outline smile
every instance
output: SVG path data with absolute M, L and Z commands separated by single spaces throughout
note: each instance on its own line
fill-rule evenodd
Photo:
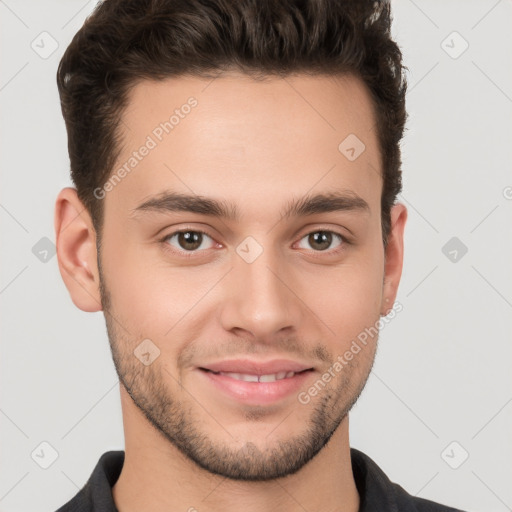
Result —
M 206 380 L 207 388 L 209 392 L 213 389 L 221 393 L 214 396 L 249 405 L 271 405 L 291 396 L 295 395 L 303 389 L 313 373 L 316 373 L 311 369 L 296 372 L 292 371 L 280 371 L 276 373 L 267 373 L 261 374 L 217 371 L 201 368 L 199 372 Z
M 262 375 L 246 374 L 231 372 L 211 372 L 213 373 L 230 377 L 237 380 L 248 382 L 275 382 L 276 380 L 280 380 L 293 377 L 296 373 L 292 371 L 288 372 L 282 372 L 279 373 Z

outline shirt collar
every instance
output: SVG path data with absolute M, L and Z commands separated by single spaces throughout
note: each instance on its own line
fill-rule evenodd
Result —
M 372 459 L 357 449 L 350 448 L 352 468 L 357 489 L 360 496 L 360 505 L 359 512 L 396 512 L 400 511 L 415 512 L 427 511 L 432 512 L 457 512 L 457 510 L 426 500 L 409 495 L 402 487 L 390 481 L 386 475 Z M 119 477 L 124 463 L 125 451 L 110 451 L 104 453 L 100 458 L 91 476 L 85 485 L 74 498 L 60 508 L 55 512 L 118 512 L 112 494 L 112 488 Z

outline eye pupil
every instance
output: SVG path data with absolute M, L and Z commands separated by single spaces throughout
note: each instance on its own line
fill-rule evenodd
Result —
M 318 231 L 309 235 L 309 242 L 311 246 L 318 250 L 322 251 L 323 250 L 328 249 L 332 242 L 332 233 L 324 231 Z M 321 247 L 315 247 L 315 244 L 320 244 Z
M 178 233 L 178 242 L 181 247 L 186 250 L 194 250 L 201 246 L 202 238 L 202 233 L 190 231 L 186 231 Z

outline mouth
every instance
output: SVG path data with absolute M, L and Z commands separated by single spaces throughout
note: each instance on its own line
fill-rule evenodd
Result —
M 217 371 L 210 370 L 206 368 L 198 368 L 204 371 L 213 373 L 213 374 L 226 376 L 233 379 L 246 382 L 274 382 L 280 380 L 287 379 L 291 378 L 300 373 L 312 371 L 312 369 L 306 369 L 298 372 L 290 371 L 283 371 L 276 373 L 266 374 L 258 375 L 260 374 L 242 373 Z
M 200 367 L 198 369 L 207 386 L 209 393 L 212 388 L 216 391 L 215 399 L 219 398 L 219 391 L 223 400 L 248 405 L 267 405 L 274 404 L 285 399 L 298 394 L 301 388 L 304 389 L 311 376 L 315 372 L 313 368 L 309 368 L 297 371 L 288 370 L 271 373 L 258 373 L 247 371 L 243 372 L 217 371 L 208 368 Z

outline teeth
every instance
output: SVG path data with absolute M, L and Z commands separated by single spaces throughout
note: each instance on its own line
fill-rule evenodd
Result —
M 277 374 L 263 375 L 259 376 L 259 382 L 274 382 L 279 378 L 278 376 L 283 372 L 279 372 L 281 373 Z
M 249 382 L 273 382 L 277 380 L 281 380 L 285 378 L 289 378 L 294 376 L 295 372 L 292 371 L 288 372 L 283 371 L 276 374 L 260 375 L 243 374 L 231 372 L 214 372 L 223 375 L 228 376 L 234 379 Z
M 222 375 L 228 376 L 237 380 L 240 380 L 248 382 L 258 382 L 258 376 L 256 375 L 243 374 L 228 372 L 220 372 L 221 376 Z

